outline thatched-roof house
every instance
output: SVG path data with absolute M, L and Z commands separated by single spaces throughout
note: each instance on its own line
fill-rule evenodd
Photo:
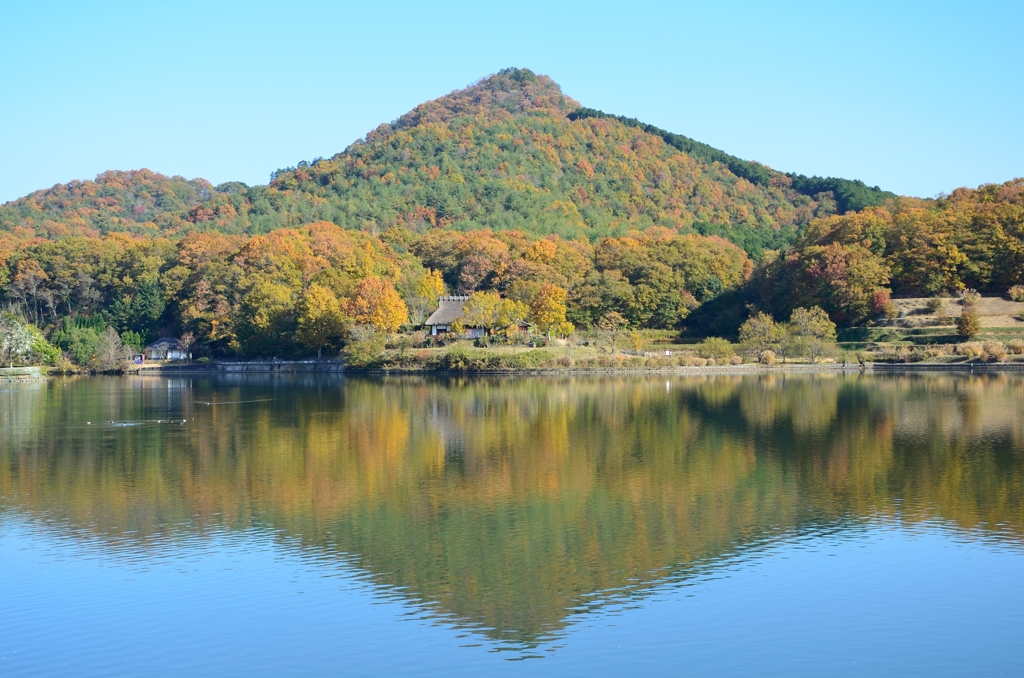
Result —
M 487 332 L 486 328 L 465 324 L 464 303 L 469 300 L 470 296 L 441 296 L 438 301 L 438 308 L 424 323 L 426 327 L 430 329 L 430 336 L 436 336 L 451 332 L 453 323 L 457 320 L 462 320 L 464 329 L 461 338 L 476 338 L 484 336 Z M 522 333 L 530 332 L 531 325 L 524 320 L 520 320 L 515 324 L 517 330 Z
M 438 301 L 438 307 L 425 322 L 425 326 L 429 328 L 431 336 L 451 332 L 451 325 L 458 319 L 464 320 L 464 304 L 471 297 L 467 296 L 441 296 Z M 483 328 L 475 327 L 465 327 L 463 337 L 474 338 L 483 336 L 484 332 Z

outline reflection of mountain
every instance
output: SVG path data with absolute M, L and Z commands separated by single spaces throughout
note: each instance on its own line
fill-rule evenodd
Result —
M 255 525 L 363 568 L 384 585 L 496 638 L 528 643 L 563 626 L 572 606 L 647 586 L 694 563 L 710 563 L 744 544 L 813 523 L 840 524 L 882 514 L 913 520 L 935 518 L 1017 542 L 1024 536 L 1024 380 L 1005 376 L 817 377 L 733 376 L 666 380 L 633 378 L 540 379 L 239 381 L 235 383 L 150 379 L 67 381 L 0 394 L 0 508 L 61 520 L 118 548 L 143 549 L 157 533 L 173 540 L 175 531 Z M 146 421 L 136 428 L 101 425 L 108 420 Z M 156 420 L 187 418 L 186 425 L 156 424 Z

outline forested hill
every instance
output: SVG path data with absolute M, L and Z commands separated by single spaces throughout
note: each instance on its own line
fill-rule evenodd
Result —
M 614 119 L 628 126 L 642 129 L 646 132 L 660 137 L 668 144 L 699 160 L 725 164 L 735 175 L 762 186 L 767 186 L 779 181 L 780 173 L 760 163 L 744 160 L 687 137 L 672 133 L 632 118 L 611 115 L 594 109 L 580 108 L 569 114 L 570 120 L 590 118 Z M 882 190 L 877 186 L 869 187 L 861 181 L 836 178 L 809 177 L 793 173 L 786 173 L 791 188 L 802 194 L 813 197 L 831 191 L 839 213 L 882 205 L 898 196 L 894 193 Z
M 582 107 L 549 78 L 524 69 L 506 69 L 469 87 L 421 105 L 333 157 L 274 172 L 269 185 L 251 187 L 234 181 L 214 187 L 202 179 L 170 178 L 147 170 L 104 173 L 94 180 L 57 185 L 0 207 L 0 237 L 7 241 L 120 232 L 177 237 L 196 230 L 248 235 L 323 221 L 379 235 L 398 230 L 421 234 L 429 228 L 515 230 L 537 235 L 596 238 L 663 226 L 673 232 L 719 235 L 741 246 L 757 261 L 766 249 L 783 249 L 795 240 L 800 228 L 814 218 L 882 202 L 893 195 L 855 182 L 787 175 L 631 119 L 613 117 Z
M 857 182 L 787 175 L 655 127 L 583 109 L 548 78 L 512 68 L 428 103 L 374 130 L 340 154 L 275 172 L 268 186 L 221 185 L 147 171 L 107 172 L 93 180 L 59 185 L 0 207 L 0 324 L 33 328 L 55 346 L 38 353 L 90 366 L 123 342 L 138 347 L 161 336 L 188 336 L 201 355 L 311 355 L 376 344 L 401 327 L 417 327 L 436 306 L 438 295 L 471 294 L 482 326 L 507 328 L 526 317 L 546 334 L 622 327 L 684 330 L 695 336 L 732 336 L 754 308 L 784 320 L 800 309 L 819 307 L 843 327 L 889 312 L 890 294 L 945 294 L 969 287 L 1000 294 L 1024 281 L 1024 180 L 959 190 L 934 200 L 895 197 Z M 10 353 L 13 342 L 4 338 L 0 350 Z

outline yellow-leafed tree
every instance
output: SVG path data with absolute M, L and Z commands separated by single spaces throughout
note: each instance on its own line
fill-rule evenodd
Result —
M 346 332 L 346 318 L 339 300 L 331 289 L 314 283 L 307 288 L 297 304 L 297 319 L 296 337 L 300 343 L 317 352 L 319 358 L 324 348 L 338 350 Z
M 421 297 L 431 300 L 435 302 L 441 296 L 445 294 L 445 285 L 440 272 L 433 269 L 428 269 L 420 279 L 416 287 L 416 294 Z
M 562 287 L 549 283 L 542 286 L 533 299 L 530 308 L 530 318 L 540 331 L 549 337 L 553 334 L 569 335 L 574 329 L 573 325 L 566 320 L 566 307 L 567 293 Z
M 408 321 L 408 308 L 390 281 L 374 276 L 369 276 L 360 281 L 357 285 L 355 294 L 349 304 L 348 313 L 357 323 L 371 326 L 380 331 L 391 333 L 397 331 L 400 326 Z
M 524 303 L 512 299 L 502 298 L 497 292 L 474 292 L 464 304 L 464 321 L 467 326 L 484 328 L 489 334 L 500 330 L 509 338 L 513 338 L 518 331 L 518 323 L 527 318 L 530 309 Z

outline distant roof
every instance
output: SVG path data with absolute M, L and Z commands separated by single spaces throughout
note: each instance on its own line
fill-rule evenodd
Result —
M 146 350 L 153 349 L 159 350 L 172 349 L 179 349 L 180 345 L 178 339 L 175 338 L 163 337 L 146 347 Z
M 425 321 L 425 325 L 449 325 L 457 319 L 464 317 L 463 308 L 464 304 L 469 298 L 469 296 L 443 296 L 439 298 L 439 308 Z

